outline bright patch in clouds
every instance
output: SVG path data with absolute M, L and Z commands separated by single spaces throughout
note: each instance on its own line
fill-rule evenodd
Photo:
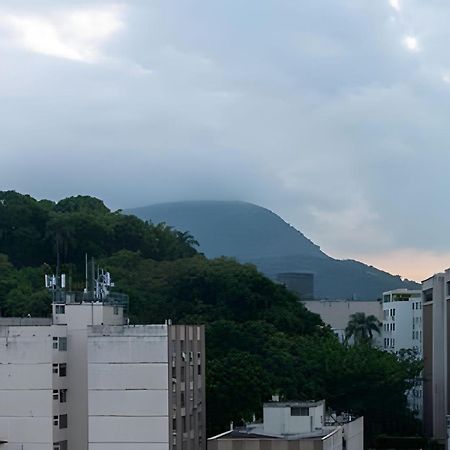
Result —
M 389 2 L 391 7 L 397 11 L 400 11 L 400 0 L 390 0 Z
M 406 48 L 411 51 L 419 51 L 419 46 L 417 38 L 413 37 L 415 36 L 407 36 L 403 39 L 403 43 Z
M 99 59 L 101 55 L 100 48 L 113 34 L 123 28 L 122 15 L 122 8 L 115 5 L 111 5 L 100 8 L 88 8 L 66 11 L 48 16 L 33 14 L 26 15 L 9 13 L 3 14 L 0 20 L 0 24 L 6 27 L 15 44 L 25 49 L 36 53 L 79 61 L 88 62 L 94 62 Z
M 410 248 L 405 249 L 397 249 L 384 253 L 368 255 L 360 254 L 353 254 L 352 257 L 358 258 L 366 263 L 387 271 L 393 274 L 400 274 L 404 277 L 418 282 L 422 281 L 436 273 L 441 272 L 450 267 L 450 253 L 446 252 L 443 253 L 430 251 L 426 251 Z

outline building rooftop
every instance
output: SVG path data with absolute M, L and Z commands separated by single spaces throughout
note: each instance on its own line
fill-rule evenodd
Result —
M 326 427 L 322 428 L 323 429 L 302 433 L 278 435 L 264 432 L 263 425 L 262 423 L 260 424 L 252 424 L 245 427 L 239 427 L 222 434 L 219 438 L 226 439 L 268 439 L 295 440 L 307 439 L 310 440 L 321 439 L 333 433 L 339 429 L 339 425 Z
M 315 407 L 325 405 L 325 400 L 321 400 L 317 401 L 314 400 L 310 401 L 288 401 L 284 402 L 276 401 L 272 401 L 264 403 L 263 406 L 265 408 L 267 407 L 272 408 L 277 407 L 281 408 L 292 407 Z
M 52 325 L 52 318 L 39 318 L 27 317 L 23 318 L 15 317 L 0 317 L 0 326 L 47 326 Z

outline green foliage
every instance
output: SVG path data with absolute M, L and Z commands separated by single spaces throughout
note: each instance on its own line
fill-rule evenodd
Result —
M 70 262 L 81 270 L 83 266 L 85 253 L 97 257 L 107 257 L 121 250 L 139 251 L 143 256 L 157 261 L 177 259 L 196 255 L 195 241 L 189 234 L 174 230 L 164 224 L 155 225 L 141 220 L 135 217 L 112 212 L 99 200 L 91 197 L 81 196 L 68 198 L 56 203 L 45 201 L 38 201 L 26 195 L 22 195 L 12 191 L 0 192 L 0 253 L 6 254 L 16 267 L 37 266 L 43 263 Z
M 119 289 L 130 295 L 130 318 L 133 323 L 160 323 L 170 318 L 175 323 L 193 323 L 206 324 L 208 434 L 224 431 L 232 420 L 236 423 L 249 420 L 262 412 L 262 403 L 276 393 L 287 399 L 326 399 L 332 408 L 364 415 L 368 439 L 380 432 L 416 434 L 418 424 L 407 409 L 405 393 L 420 373 L 421 363 L 410 352 L 398 356 L 370 347 L 369 341 L 376 324 L 370 317 L 355 321 L 351 334 L 358 338 L 355 346 L 342 346 L 318 316 L 307 311 L 297 298 L 282 286 L 274 283 L 258 272 L 254 266 L 240 264 L 229 258 L 209 260 L 195 251 L 196 241 L 189 233 L 176 231 L 164 224 L 155 225 L 108 209 L 100 200 L 89 197 L 72 197 L 58 202 L 40 201 L 12 192 L 0 192 L 0 305 L 3 315 L 20 316 L 48 316 L 51 299 L 42 287 L 44 274 L 52 270 L 46 263 L 58 261 L 74 276 L 74 286 L 82 279 L 85 252 L 102 260 L 102 265 L 112 272 Z
M 381 324 L 379 320 L 373 315 L 366 316 L 365 313 L 358 312 L 351 315 L 347 326 L 345 330 L 345 338 L 347 342 L 352 336 L 355 342 L 364 343 L 368 343 L 372 342 L 374 333 L 380 334 L 380 330 Z

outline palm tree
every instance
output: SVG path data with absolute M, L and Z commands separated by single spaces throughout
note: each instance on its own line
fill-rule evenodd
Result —
M 380 334 L 381 332 L 381 322 L 373 315 L 366 316 L 366 313 L 358 312 L 351 315 L 347 326 L 345 330 L 345 342 L 348 342 L 351 337 L 353 337 L 354 341 L 359 343 L 363 342 L 370 343 L 373 338 L 374 332 Z

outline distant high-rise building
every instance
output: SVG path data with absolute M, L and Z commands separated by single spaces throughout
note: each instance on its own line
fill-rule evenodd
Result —
M 77 294 L 54 289 L 53 313 L 51 319 L 26 319 L 0 318 L 0 450 L 137 450 L 149 448 L 153 450 L 202 450 L 206 449 L 204 372 L 205 368 L 204 331 L 203 326 L 174 325 L 128 325 L 126 315 L 127 297 L 101 289 Z
M 288 289 L 293 292 L 297 294 L 301 300 L 312 300 L 314 297 L 314 273 L 290 272 L 285 272 L 283 273 L 277 273 L 276 279 L 279 283 L 283 284 Z

